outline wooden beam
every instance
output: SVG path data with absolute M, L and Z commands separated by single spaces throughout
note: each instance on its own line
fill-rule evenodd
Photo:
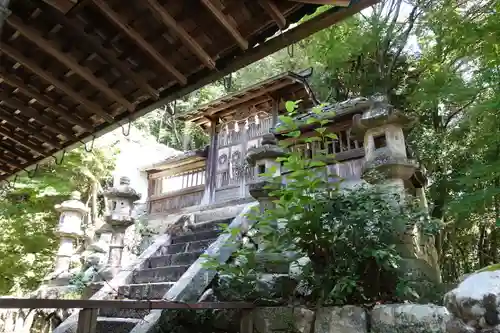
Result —
M 49 145 L 53 148 L 61 149 L 60 144 L 52 142 L 51 140 L 44 136 L 38 133 L 36 127 L 35 129 L 27 127 L 27 123 L 16 119 L 10 114 L 10 112 L 0 107 L 0 120 L 4 120 L 13 126 L 18 128 L 26 134 L 35 138 Z
M 37 146 L 28 142 L 26 139 L 21 139 L 16 136 L 14 131 L 9 130 L 4 127 L 0 127 L 0 135 L 1 135 L 18 144 L 22 146 L 39 155 L 45 155 L 45 152 L 39 148 L 43 148 L 41 146 Z
M 119 14 L 112 9 L 104 0 L 91 0 L 100 10 L 106 16 L 127 35 L 147 53 L 161 65 L 167 72 L 175 77 L 180 84 L 185 85 L 187 84 L 187 78 L 174 67 L 171 63 L 161 56 L 161 54 L 152 46 L 133 28 L 126 23 Z
M 84 97 L 72 89 L 69 85 L 59 80 L 50 73 L 42 69 L 33 61 L 29 59 L 10 46 L 5 43 L 0 44 L 0 49 L 25 67 L 29 69 L 38 76 L 48 82 L 83 106 L 90 112 L 97 115 L 108 122 L 113 124 L 114 119 L 111 115 L 103 110 L 100 106 Z
M 176 22 L 174 18 L 170 15 L 164 7 L 155 0 L 146 0 L 148 6 L 151 12 L 158 15 L 163 24 L 175 32 L 179 37 L 185 46 L 186 46 L 208 67 L 215 70 L 215 62 L 210 56 L 186 31 L 181 25 Z
M 276 23 L 281 30 L 285 29 L 287 25 L 286 19 L 276 5 L 273 0 L 258 0 L 258 1 L 260 5 L 266 12 Z
M 219 22 L 231 35 L 237 42 L 241 49 L 246 50 L 248 49 L 248 42 L 231 23 L 223 12 L 210 0 L 201 0 L 205 6 L 215 17 Z
M 37 122 L 46 127 L 57 134 L 60 134 L 64 136 L 68 139 L 75 139 L 74 134 L 71 130 L 61 128 L 56 126 L 56 124 L 54 121 L 46 119 L 39 112 L 39 111 L 25 104 L 19 100 L 12 97 L 8 95 L 8 93 L 2 91 L 0 94 L 0 104 L 5 104 L 12 108 L 20 111 L 22 115 L 27 117 L 32 118 Z
M 122 309 L 146 309 L 150 310 L 155 309 L 251 309 L 255 308 L 255 304 L 248 302 L 213 302 L 187 303 L 163 300 L 100 300 L 90 299 L 86 300 L 76 299 L 44 299 L 22 298 L 6 298 L 2 297 L 0 300 L 0 309 L 50 309 L 54 308 L 69 309 L 75 308 L 94 309 L 107 309 L 111 308 Z
M 52 41 L 47 40 L 36 30 L 31 27 L 24 24 L 21 19 L 11 14 L 7 19 L 7 23 L 44 51 L 48 53 L 91 84 L 93 86 L 113 100 L 120 104 L 130 111 L 135 111 L 135 106 L 123 97 L 120 93 L 109 87 L 105 81 L 97 77 L 87 68 L 80 65 L 77 60 L 68 53 L 65 53 L 59 49 L 58 45 Z
M 65 14 L 71 10 L 75 4 L 75 1 L 67 0 L 43 0 L 44 2 L 53 7 L 59 11 Z
M 289 0 L 295 2 L 312 4 L 323 5 L 329 5 L 343 7 L 348 7 L 350 3 L 351 0 Z
M 61 117 L 69 122 L 81 127 L 85 130 L 90 132 L 92 130 L 92 126 L 86 122 L 79 119 L 70 115 L 70 111 L 63 108 L 57 105 L 46 96 L 42 94 L 35 89 L 25 83 L 21 80 L 3 70 L 4 71 L 0 71 L 0 77 L 9 85 L 17 89 L 25 95 L 34 99 L 40 104 L 50 109 L 55 113 Z
M 56 21 L 63 25 L 65 29 L 69 29 L 69 33 L 74 35 L 76 39 L 88 45 L 107 62 L 114 67 L 133 82 L 144 92 L 150 95 L 156 100 L 159 98 L 159 93 L 155 88 L 151 87 L 145 78 L 130 69 L 124 62 L 119 60 L 117 55 L 111 50 L 103 46 L 99 38 L 95 35 L 89 33 L 81 29 L 81 25 L 70 19 L 57 10 L 50 6 L 39 4 L 43 11 L 46 11 Z M 35 1 L 31 0 L 32 4 Z

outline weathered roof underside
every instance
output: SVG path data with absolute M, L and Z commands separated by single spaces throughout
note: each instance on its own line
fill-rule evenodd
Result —
M 282 73 L 255 84 L 212 101 L 199 107 L 182 117 L 183 120 L 191 121 L 203 126 L 209 124 L 211 119 L 220 118 L 226 120 L 234 114 L 239 112 L 243 112 L 243 109 L 262 110 L 271 112 L 273 100 L 283 103 L 289 100 L 303 100 L 302 104 L 308 107 L 319 103 L 316 99 L 306 80 L 312 75 L 312 67 L 299 73 L 289 72 Z
M 285 0 L 185 0 L 130 0 L 126 2 L 115 0 L 12 0 L 10 6 L 11 14 L 3 25 L 0 46 L 0 120 L 0 181 L 51 156 L 59 151 L 69 149 L 139 117 L 163 104 L 186 94 L 358 12 L 374 3 L 378 0 L 353 0 L 348 8 L 335 7 L 287 31 L 278 38 L 267 39 L 279 30 L 315 11 L 317 5 Z

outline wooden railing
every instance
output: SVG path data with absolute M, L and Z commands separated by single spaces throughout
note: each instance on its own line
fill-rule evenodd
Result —
M 204 185 L 199 185 L 197 186 L 183 189 L 158 196 L 154 196 L 150 198 L 150 207 L 149 211 L 153 214 L 158 213 L 163 213 L 172 212 L 184 208 L 194 206 L 201 204 L 203 198 L 205 187 Z
M 240 309 L 244 311 L 240 322 L 240 333 L 249 333 L 253 332 L 253 317 L 250 311 L 256 307 L 253 303 L 239 302 L 214 302 L 188 303 L 172 302 L 160 300 L 153 300 L 149 301 L 141 300 L 78 300 L 56 299 L 40 299 L 18 298 L 0 298 L 0 309 L 79 309 L 81 309 L 78 316 L 77 329 L 76 333 L 95 333 L 97 326 L 97 320 L 99 309 L 135 309 L 139 310 L 186 309 L 196 310 L 213 309 Z
M 163 213 L 175 211 L 187 207 L 199 205 L 202 200 L 204 192 L 206 179 L 206 172 L 205 168 L 199 168 L 175 174 L 170 174 L 166 176 L 160 176 L 152 179 L 150 183 L 154 190 L 150 192 L 149 203 L 149 213 Z

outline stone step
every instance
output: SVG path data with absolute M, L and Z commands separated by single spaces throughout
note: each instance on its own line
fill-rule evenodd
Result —
M 162 256 L 157 256 L 149 258 L 143 265 L 141 268 L 146 269 L 169 266 L 174 265 L 189 265 L 193 263 L 204 251 L 195 251 L 193 252 L 187 252 L 175 254 L 171 254 Z
M 219 220 L 231 218 L 231 219 L 238 215 L 244 208 L 246 204 L 255 200 L 250 197 L 248 198 L 242 198 L 230 201 L 231 202 L 223 202 L 206 207 L 201 211 L 195 212 L 195 222 L 201 222 L 215 220 Z
M 171 244 L 174 244 L 190 242 L 215 238 L 217 238 L 221 231 L 217 230 L 207 230 L 205 231 L 196 231 L 191 233 L 187 233 L 177 236 L 172 237 L 171 242 Z
M 197 241 L 193 242 L 181 243 L 163 246 L 157 251 L 156 256 L 161 256 L 171 254 L 177 254 L 186 252 L 203 251 L 207 249 L 215 240 L 216 238 L 210 239 Z
M 199 222 L 195 224 L 195 231 L 197 232 L 211 230 L 222 230 L 221 224 L 224 225 L 228 225 L 232 222 L 233 218 L 226 218 L 228 219 L 223 219 L 211 220 L 203 222 Z
M 129 333 L 136 325 L 142 321 L 142 319 L 132 318 L 121 318 L 101 317 L 97 317 L 97 323 L 96 332 L 103 333 L 107 332 L 120 333 Z
M 157 283 L 148 283 L 130 284 L 118 287 L 118 299 L 138 299 L 136 300 L 144 299 L 148 300 L 155 299 L 161 299 L 165 294 L 172 286 L 174 282 L 161 282 Z
M 134 284 L 142 284 L 164 282 L 176 282 L 189 267 L 191 265 L 179 265 L 179 266 L 157 267 L 159 268 L 146 269 L 134 272 L 133 281 Z
M 100 309 L 99 312 L 99 316 L 103 317 L 104 318 L 126 318 L 141 319 L 145 317 L 145 316 L 149 314 L 150 310 L 146 309 L 124 309 L 110 308 L 106 308 L 104 309 Z

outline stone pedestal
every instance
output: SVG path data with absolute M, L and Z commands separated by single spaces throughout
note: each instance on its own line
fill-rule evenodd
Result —
M 352 133 L 364 141 L 365 155 L 366 162 L 363 171 L 363 178 L 370 183 L 375 183 L 387 187 L 388 196 L 395 206 L 399 205 L 407 194 L 407 189 L 411 188 L 418 194 L 420 202 L 426 206 L 423 188 L 414 188 L 414 179 L 423 177 L 416 162 L 408 157 L 403 128 L 413 125 L 414 119 L 394 109 L 384 96 L 379 95 L 372 98 L 372 107 L 361 115 L 354 116 Z M 425 277 L 436 282 L 440 281 L 440 276 L 436 258 L 433 237 L 426 236 L 415 225 L 416 221 L 410 221 L 406 229 L 398 232 L 399 243 L 396 245 L 403 259 L 402 266 L 408 269 L 408 273 L 418 279 Z
M 134 206 L 134 202 L 140 199 L 140 194 L 135 191 L 130 185 L 130 179 L 127 177 L 121 177 L 119 186 L 107 190 L 104 194 L 110 204 L 110 211 L 106 216 L 106 227 L 111 233 L 111 240 L 108 249 L 108 254 L 106 266 L 98 273 L 97 279 L 111 280 L 117 274 L 121 268 L 123 250 L 125 246 L 124 241 L 125 233 L 126 229 L 134 223 L 134 219 L 132 216 L 132 211 Z
M 81 197 L 79 192 L 76 191 L 71 194 L 70 200 L 65 201 L 59 205 L 55 205 L 55 209 L 60 213 L 60 218 L 58 227 L 55 234 L 60 238 L 60 243 L 56 258 L 54 271 L 44 279 L 47 285 L 56 286 L 67 286 L 72 276 L 70 269 L 71 261 L 75 251 L 75 240 L 83 236 L 82 226 L 82 222 L 87 210 L 85 206 L 80 200 Z

